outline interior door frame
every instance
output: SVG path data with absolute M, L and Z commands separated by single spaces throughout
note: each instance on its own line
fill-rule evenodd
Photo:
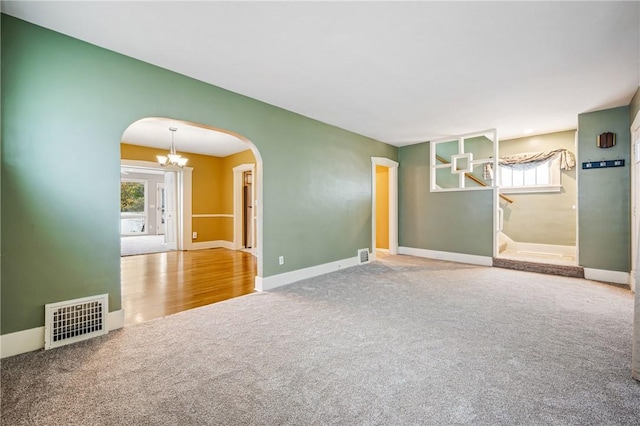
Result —
M 177 250 L 192 250 L 192 245 L 191 235 L 192 227 L 191 219 L 192 215 L 192 175 L 193 167 L 162 166 L 155 162 L 121 159 L 121 166 L 136 168 L 164 170 L 177 172 L 177 214 L 176 222 L 177 224 Z
M 166 223 L 162 223 L 163 215 L 161 208 L 163 208 L 165 203 L 164 183 L 156 183 L 156 201 L 155 205 L 156 205 L 155 211 L 156 217 L 156 235 L 164 235 L 165 231 Z M 162 233 L 160 231 L 162 227 Z
M 640 231 L 640 214 L 639 210 L 640 204 L 640 175 L 640 146 L 640 112 L 638 112 L 630 128 L 631 144 L 631 170 L 630 168 L 631 179 L 631 270 L 629 276 L 629 286 L 633 292 L 636 288 L 636 278 L 638 266 L 639 244 L 638 240 Z
M 377 182 L 376 169 L 377 166 L 387 167 L 389 171 L 388 177 L 389 191 L 389 254 L 394 255 L 398 254 L 398 167 L 399 163 L 390 159 L 382 157 L 371 157 L 372 167 L 371 177 L 372 189 L 372 228 L 371 259 L 376 260 L 376 186 Z
M 256 166 L 252 163 L 248 163 L 239 165 L 233 168 L 233 218 L 234 222 L 233 229 L 233 246 L 235 250 L 239 250 L 243 248 L 242 241 L 243 219 L 243 199 L 244 177 L 244 172 L 251 172 L 252 176 L 252 183 L 251 188 L 253 211 L 251 241 L 251 252 L 255 257 L 257 246 L 260 244 L 259 239 L 259 235 L 256 235 L 258 216 L 257 210 L 261 207 L 257 205 L 256 194 L 256 176 L 255 172 Z

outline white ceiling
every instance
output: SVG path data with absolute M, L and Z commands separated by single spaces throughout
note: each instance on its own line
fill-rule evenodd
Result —
M 159 148 L 169 150 L 171 139 L 170 127 L 176 128 L 174 139 L 177 153 L 196 153 L 220 157 L 225 157 L 232 154 L 250 149 L 249 145 L 232 135 L 200 127 L 181 121 L 163 118 L 145 118 L 134 123 L 127 128 L 122 137 L 122 142 L 130 144 Z
M 640 2 L 207 2 L 57 2 L 6 2 L 1 6 L 6 13 L 89 42 L 325 122 L 399 146 L 445 136 L 497 127 L 502 139 L 521 136 L 526 128 L 537 134 L 576 128 L 579 113 L 628 104 L 640 81 Z

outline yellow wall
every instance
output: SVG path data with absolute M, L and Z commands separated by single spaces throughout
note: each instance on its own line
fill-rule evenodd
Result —
M 193 168 L 192 177 L 192 214 L 233 214 L 233 167 L 242 164 L 255 164 L 255 158 L 251 150 L 241 152 L 225 157 L 216 157 L 198 154 L 179 152 L 189 159 L 187 166 Z M 193 242 L 219 241 L 217 240 L 233 241 L 233 217 L 217 217 L 199 218 L 192 218 L 192 231 L 198 233 L 198 238 Z M 121 143 L 121 159 L 149 161 L 156 162 L 156 155 L 165 155 L 168 150 L 133 145 Z
M 255 166 L 256 161 L 252 151 L 250 149 L 242 152 L 222 158 L 223 163 L 222 168 L 224 172 L 222 177 L 223 187 L 222 207 L 225 213 L 232 214 L 233 212 L 233 168 L 242 164 L 254 164 Z M 257 181 L 256 176 L 253 176 L 254 186 Z
M 389 249 L 389 242 L 388 238 L 389 234 L 389 187 L 388 183 L 389 179 L 389 168 L 382 166 L 376 166 L 376 248 Z

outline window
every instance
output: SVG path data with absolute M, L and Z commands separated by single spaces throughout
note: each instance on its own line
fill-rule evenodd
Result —
M 147 211 L 146 207 L 147 191 L 147 181 L 138 179 L 121 179 L 121 222 L 120 220 L 121 235 L 139 235 L 148 233 L 147 224 Z
M 559 192 L 561 188 L 560 158 L 558 154 L 551 158 L 542 162 L 508 166 L 504 165 L 499 165 L 499 185 L 504 193 L 529 192 Z

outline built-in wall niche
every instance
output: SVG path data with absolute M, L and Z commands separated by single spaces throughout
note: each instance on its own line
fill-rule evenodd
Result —
M 492 173 L 487 173 L 488 165 L 495 165 L 497 154 L 497 133 L 495 129 L 462 135 L 458 135 L 430 142 L 430 192 L 474 190 L 479 190 L 493 187 L 495 183 Z

